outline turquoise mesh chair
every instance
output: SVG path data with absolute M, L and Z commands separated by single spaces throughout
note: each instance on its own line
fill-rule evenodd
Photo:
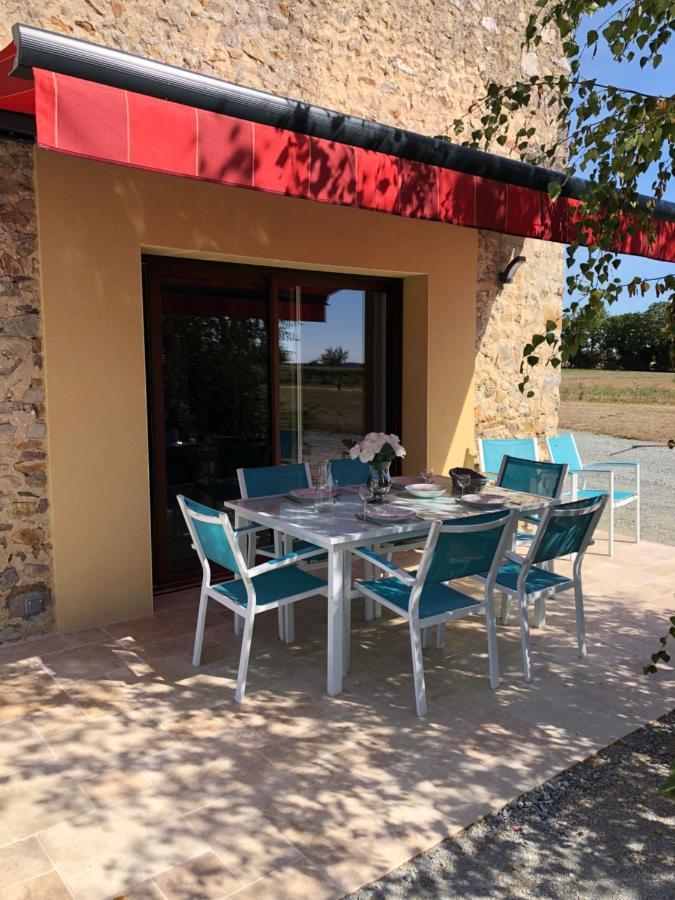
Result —
M 627 461 L 606 461 L 583 466 L 573 434 L 569 433 L 547 439 L 548 451 L 551 459 L 556 462 L 568 464 L 568 472 L 572 479 L 571 494 L 573 499 L 585 499 L 594 497 L 601 493 L 606 493 L 610 499 L 608 504 L 609 514 L 608 549 L 610 557 L 614 551 L 614 510 L 635 503 L 635 539 L 638 543 L 640 539 L 640 469 L 638 463 Z M 628 490 L 615 490 L 615 468 L 619 472 L 632 472 L 632 484 L 627 485 Z M 604 484 L 599 488 L 591 488 L 587 482 L 596 480 L 599 475 Z
M 567 466 L 548 462 L 528 460 L 519 457 L 503 456 L 496 481 L 497 485 L 511 490 L 528 493 L 550 498 L 558 499 L 561 494 L 567 470 Z M 515 536 L 518 540 L 530 542 L 535 534 L 526 531 L 518 531 Z M 524 516 L 524 521 L 537 526 L 541 520 L 538 515 Z M 544 606 L 542 602 L 538 609 L 537 625 L 543 625 Z
M 518 439 L 478 439 L 479 460 L 481 472 L 494 477 L 500 470 L 502 460 L 505 455 L 536 461 L 538 457 L 537 443 L 535 437 Z
M 284 494 L 292 490 L 312 488 L 312 479 L 309 463 L 296 463 L 286 465 L 236 469 L 242 499 Z M 286 538 L 276 530 L 273 534 L 274 543 L 257 546 L 254 537 L 249 541 L 247 557 L 249 565 L 253 565 L 256 555 L 269 558 L 277 558 L 283 555 L 284 549 L 297 551 L 320 550 L 316 546 L 308 542 L 293 538 Z M 294 623 L 293 608 L 279 609 L 279 638 L 291 644 L 294 639 Z M 239 629 L 240 622 L 235 618 L 235 631 Z M 323 553 L 322 560 L 326 559 Z
M 586 655 L 581 569 L 585 553 L 592 540 L 595 529 L 608 499 L 606 495 L 597 495 L 587 499 L 559 504 L 548 508 L 541 516 L 541 524 L 525 558 L 511 551 L 506 553 L 507 561 L 497 572 L 494 587 L 505 596 L 502 622 L 508 622 L 508 605 L 512 597 L 518 598 L 524 677 L 527 682 L 531 681 L 531 657 L 528 614 L 528 605 L 570 589 L 574 589 L 575 597 L 579 657 Z M 574 554 L 572 577 L 558 574 L 544 567 L 555 559 Z M 492 576 L 492 572 L 484 572 L 480 579 L 487 582 Z
M 332 476 L 338 487 L 357 485 L 363 485 L 367 483 L 370 472 L 370 468 L 368 464 L 362 462 L 358 459 L 344 458 L 330 459 L 330 465 Z
M 496 481 L 496 484 L 507 489 L 555 499 L 560 497 L 568 467 L 563 464 L 531 460 L 507 455 L 502 458 Z
M 284 494 L 292 490 L 311 488 L 313 483 L 308 462 L 286 465 L 251 468 L 238 468 L 237 473 L 241 497 L 243 499 Z M 255 548 L 255 554 L 270 558 L 278 557 L 282 552 L 282 540 L 283 536 L 275 532 L 274 537 L 274 544 Z M 316 546 L 293 538 L 292 546 L 293 550 L 314 549 Z M 249 563 L 254 561 L 249 557 Z
M 202 567 L 203 574 L 193 656 L 193 666 L 200 665 L 208 602 L 211 599 L 227 608 L 244 621 L 243 633 L 235 696 L 236 702 L 241 703 L 244 697 L 255 616 L 266 611 L 290 606 L 299 600 L 319 594 L 327 596 L 327 582 L 299 568 L 298 564 L 322 552 L 318 549 L 300 552 L 294 552 L 254 567 L 247 565 L 240 543 L 255 526 L 233 528 L 227 516 L 178 494 L 177 499 Z M 214 584 L 211 573 L 211 562 L 231 571 L 235 579 Z
M 382 570 L 388 577 L 371 580 L 360 579 L 355 582 L 355 589 L 364 596 L 388 608 L 409 623 L 417 715 L 426 716 L 427 709 L 422 649 L 422 631 L 436 626 L 442 629 L 446 622 L 465 616 L 480 613 L 486 615 L 490 682 L 493 689 L 499 686 L 499 674 L 493 589 L 497 572 L 510 542 L 515 521 L 512 513 L 501 511 L 464 518 L 461 523 L 436 521 L 431 526 L 419 567 L 415 574 L 399 569 L 395 564 L 363 546 L 353 553 Z M 488 569 L 483 598 L 477 599 L 448 584 L 454 580 L 474 575 Z

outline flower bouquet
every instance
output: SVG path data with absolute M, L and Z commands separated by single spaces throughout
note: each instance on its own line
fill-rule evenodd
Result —
M 368 485 L 372 493 L 374 502 L 381 503 L 391 487 L 391 476 L 389 471 L 391 463 L 396 457 L 404 457 L 406 452 L 397 435 L 393 434 L 370 432 L 361 441 L 354 444 L 349 451 L 350 458 L 369 464 L 370 470 Z

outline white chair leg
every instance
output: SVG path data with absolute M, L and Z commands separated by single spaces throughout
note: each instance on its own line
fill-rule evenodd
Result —
M 382 608 L 381 604 L 376 601 L 374 601 L 374 618 L 378 619 L 382 617 Z
M 291 644 L 295 642 L 294 616 L 295 604 L 290 603 L 284 605 L 282 609 L 284 613 L 284 624 L 285 628 L 284 643 Z
M 576 612 L 578 643 L 578 655 L 582 658 L 586 656 L 585 623 L 583 597 L 583 590 L 580 576 L 575 582 L 574 588 Z
M 432 627 L 428 627 L 421 629 L 421 635 L 422 645 L 424 649 L 430 649 L 432 645 Z
M 497 637 L 496 626 L 496 616 L 493 596 L 489 596 L 486 600 L 486 619 L 488 646 L 489 668 L 489 678 L 491 688 L 496 690 L 499 686 L 499 667 Z
M 613 556 L 614 552 L 614 512 L 615 512 L 613 500 L 610 495 L 609 506 L 609 521 L 608 544 L 608 550 L 609 556 Z
M 234 619 L 234 633 L 237 637 L 242 634 L 244 622 L 244 618 L 235 612 Z
M 351 599 L 346 595 L 343 606 L 343 622 L 344 626 L 343 649 L 343 672 L 347 674 L 350 667 L 350 650 L 351 628 Z
M 280 641 L 285 642 L 286 628 L 286 617 L 284 608 L 281 605 L 278 609 L 278 632 Z
M 375 615 L 374 608 L 374 602 L 372 598 L 366 596 L 364 599 L 364 615 L 365 621 L 372 621 Z M 371 581 L 369 580 L 374 580 L 375 574 L 373 565 L 368 562 L 364 562 L 364 580 Z
M 535 601 L 535 614 L 534 623 L 536 628 L 544 628 L 546 623 L 546 598 L 544 594 Z
M 422 646 L 420 630 L 411 620 L 409 624 L 410 630 L 410 634 L 415 695 L 417 715 L 421 717 L 427 715 L 427 708 L 423 661 Z
M 235 701 L 242 704 L 245 692 L 247 673 L 251 647 L 254 616 L 248 616 L 245 620 L 244 630 L 243 634 L 235 695 Z
M 436 626 L 436 649 L 443 649 L 445 645 L 446 631 L 446 626 L 444 622 L 440 623 Z
M 511 596 L 505 592 L 501 592 L 502 601 L 501 602 L 501 624 L 504 626 L 508 625 L 510 615 L 511 605 Z
M 200 665 L 205 625 L 208 603 L 208 598 L 205 585 L 203 584 L 200 598 L 194 646 L 192 664 L 196 667 Z
M 636 543 L 640 543 L 640 495 L 638 494 L 635 501 L 635 537 Z
M 519 609 L 521 640 L 524 680 L 529 683 L 532 679 L 531 662 L 531 656 L 527 602 L 522 596 L 519 600 Z

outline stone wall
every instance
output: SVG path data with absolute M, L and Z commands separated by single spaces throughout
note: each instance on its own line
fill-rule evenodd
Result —
M 147 0 L 143 4 L 121 0 L 5 0 L 3 22 L 7 41 L 11 23 L 24 22 L 379 121 L 430 134 L 442 133 L 455 116 L 462 115 L 489 79 L 513 79 L 538 72 L 557 72 L 566 64 L 550 34 L 535 52 L 523 53 L 520 41 L 534 0 L 517 0 L 500 6 L 486 0 L 274 0 Z M 30 149 L 3 142 L 0 157 L 4 217 L 0 223 L 2 292 L 2 369 L 5 375 L 0 421 L 2 495 L 0 517 L 0 639 L 50 626 L 49 554 L 39 327 Z M 526 241 L 528 263 L 511 286 L 501 287 L 496 277 L 521 241 L 487 233 L 480 234 L 477 345 L 477 432 L 488 435 L 553 430 L 557 423 L 557 390 L 546 389 L 527 402 L 517 390 L 521 344 L 550 317 L 557 317 L 561 303 L 562 248 Z M 20 618 L 26 597 L 44 601 L 47 612 L 31 619 Z M 541 110 L 543 128 L 556 128 L 551 111 Z M 558 384 L 547 369 L 547 389 Z
M 478 352 L 476 366 L 476 435 L 482 437 L 522 437 L 534 435 L 541 437 L 557 433 L 558 423 L 560 370 L 545 364 L 550 351 L 542 348 L 539 353 L 541 361 L 536 367 L 527 368 L 534 397 L 529 398 L 517 388 L 523 347 L 535 333 L 541 333 L 546 320 L 557 320 L 561 313 L 563 272 L 561 246 L 551 243 L 482 231 L 479 235 L 476 348 Z M 526 263 L 516 272 L 513 284 L 502 284 L 497 277 L 511 258 L 518 255 L 526 256 Z
M 0 641 L 51 629 L 54 620 L 50 584 L 50 534 L 46 474 L 46 452 L 39 305 L 37 235 L 33 181 L 32 147 L 24 144 L 0 141 L 0 371 Z M 43 610 L 28 617 L 31 609 Z

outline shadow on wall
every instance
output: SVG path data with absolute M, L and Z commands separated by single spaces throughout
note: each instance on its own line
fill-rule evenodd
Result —
M 476 435 L 482 437 L 519 437 L 557 433 L 560 373 L 549 366 L 540 365 L 529 371 L 534 396 L 529 398 L 518 389 L 523 348 L 533 335 L 542 331 L 547 319 L 559 320 L 562 304 L 562 248 L 558 245 L 479 230 L 476 339 Z M 517 255 L 525 256 L 527 261 L 516 274 L 512 283 L 503 285 L 498 276 Z

